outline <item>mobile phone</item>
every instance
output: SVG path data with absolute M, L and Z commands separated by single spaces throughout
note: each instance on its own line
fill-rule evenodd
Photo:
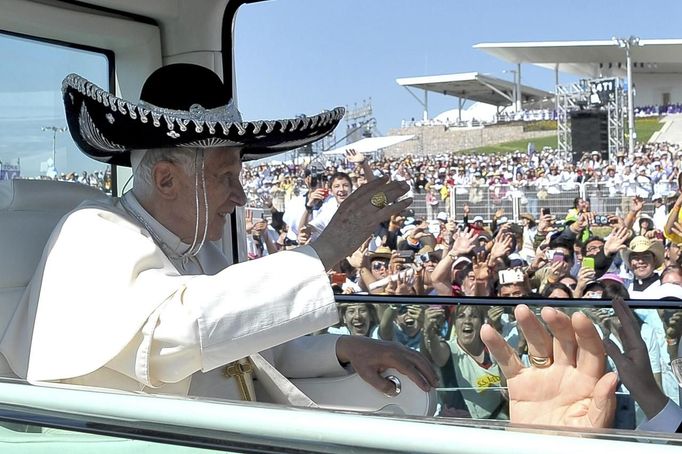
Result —
M 525 282 L 524 281 L 525 276 L 523 271 L 519 269 L 508 269 L 506 270 L 502 270 L 498 272 L 499 281 L 500 285 L 513 284 Z
M 548 208 L 541 208 L 541 214 L 543 215 L 547 215 L 551 214 L 550 208 L 546 207 Z
M 405 259 L 405 262 L 413 262 L 414 260 L 414 251 L 410 250 L 401 250 L 399 251 L 398 252 L 398 257 Z
M 333 273 L 331 276 L 331 284 L 334 285 L 343 285 L 346 281 L 346 274 L 344 273 Z
M 560 251 L 555 251 L 552 257 L 552 262 L 554 263 L 559 262 L 563 262 L 565 258 L 564 253 Z
M 586 268 L 593 270 L 595 269 L 595 262 L 593 257 L 584 257 L 582 261 L 582 265 L 585 269 Z

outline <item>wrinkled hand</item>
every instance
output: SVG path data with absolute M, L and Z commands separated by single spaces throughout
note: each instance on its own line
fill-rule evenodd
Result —
M 392 382 L 380 376 L 383 371 L 390 368 L 395 369 L 409 377 L 412 381 L 424 391 L 428 391 L 437 385 L 438 381 L 435 371 L 423 355 L 398 343 L 376 340 L 360 336 L 340 336 L 336 345 L 336 354 L 340 363 L 349 363 L 362 379 L 384 394 L 393 394 L 396 388 Z
M 611 302 L 621 325 L 619 330 L 620 339 L 623 345 L 623 353 L 610 339 L 605 338 L 603 342 L 608 355 L 612 358 L 617 368 L 619 377 L 649 419 L 658 414 L 667 404 L 668 399 L 659 388 L 652 372 L 647 347 L 640 334 L 640 326 L 632 312 L 622 298 L 616 298 Z
M 529 351 L 539 356 L 553 357 L 553 364 L 546 368 L 524 367 L 516 353 L 492 326 L 484 325 L 481 329 L 482 340 L 496 359 L 507 380 L 510 402 L 510 418 L 512 423 L 517 423 L 596 428 L 609 427 L 615 414 L 617 377 L 614 373 L 604 374 L 605 364 L 604 348 L 594 325 L 583 313 L 576 312 L 571 319 L 565 314 L 549 307 L 542 308 L 542 317 L 554 335 L 553 339 L 526 305 L 518 305 L 515 311 L 517 322 L 528 343 Z
M 353 192 L 344 202 L 340 204 L 335 214 L 326 227 L 312 245 L 326 269 L 330 268 L 357 249 L 363 241 L 375 231 L 379 224 L 407 208 L 412 202 L 411 198 L 395 202 L 397 198 L 402 196 L 410 189 L 407 183 L 395 181 L 391 182 L 385 177 L 375 179 L 363 185 Z M 371 198 L 379 192 L 383 192 L 389 204 L 382 208 L 372 205 Z
M 613 230 L 606 241 L 604 245 L 604 251 L 605 255 L 610 256 L 619 253 L 622 249 L 626 248 L 625 244 L 630 237 L 631 232 L 629 228 L 623 227 L 618 227 Z

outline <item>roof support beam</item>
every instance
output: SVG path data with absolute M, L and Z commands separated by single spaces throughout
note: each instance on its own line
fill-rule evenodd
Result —
M 416 95 L 412 92 L 408 86 L 403 86 L 422 106 L 424 110 L 423 111 L 423 121 L 428 121 L 428 90 L 424 89 L 424 99 L 423 101 Z
M 496 87 L 490 84 L 483 80 L 479 79 L 479 82 L 492 90 L 498 94 L 512 103 L 515 101 L 512 96 L 500 90 Z

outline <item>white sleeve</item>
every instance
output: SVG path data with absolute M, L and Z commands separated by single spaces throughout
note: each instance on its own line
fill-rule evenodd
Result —
M 199 370 L 206 371 L 332 325 L 338 321 L 338 314 L 327 275 L 312 247 L 307 246 L 230 267 L 213 276 L 193 276 L 184 290 L 158 308 L 141 329 L 141 336 L 136 336 L 128 347 L 106 366 L 150 386 L 177 382 Z M 301 362 L 309 358 L 315 346 L 324 347 L 316 359 L 323 371 L 332 371 L 340 367 L 334 353 L 331 358 L 321 357 L 335 351 L 330 346 L 316 341 L 304 341 L 282 347 L 283 373 L 298 369 L 298 363 L 290 349 L 297 348 Z M 300 358 L 300 351 L 309 351 Z
M 642 431 L 656 432 L 675 433 L 679 431 L 682 424 L 682 408 L 681 408 L 671 400 L 669 400 L 666 406 L 659 413 L 649 420 L 641 424 L 637 428 L 637 430 Z

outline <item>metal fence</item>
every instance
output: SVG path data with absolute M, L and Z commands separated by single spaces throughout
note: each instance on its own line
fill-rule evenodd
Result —
M 665 196 L 677 196 L 678 188 L 676 183 L 664 182 L 644 187 L 632 188 L 625 192 L 615 189 L 606 182 L 566 185 L 552 189 L 540 189 L 528 187 L 519 188 L 506 184 L 478 186 L 458 186 L 450 189 L 448 198 L 444 200 L 438 195 L 438 204 L 426 204 L 426 192 L 414 192 L 412 207 L 415 218 L 433 220 L 441 211 L 458 220 L 462 219 L 464 206 L 468 205 L 470 210 L 469 221 L 480 215 L 488 223 L 500 208 L 504 209 L 504 216 L 517 221 L 523 213 L 529 212 L 537 218 L 542 208 L 547 208 L 560 219 L 572 208 L 575 198 L 579 197 L 590 201 L 592 211 L 598 214 L 613 214 L 624 215 L 629 210 L 631 198 L 637 194 L 645 199 L 644 213 L 652 214 L 654 209 L 651 196 L 655 193 Z M 254 212 L 254 218 L 259 218 L 262 214 L 269 215 L 270 210 L 261 206 L 251 206 Z

